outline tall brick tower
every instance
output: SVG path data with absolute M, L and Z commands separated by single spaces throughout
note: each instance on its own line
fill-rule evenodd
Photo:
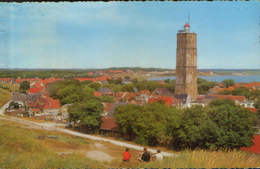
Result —
M 196 37 L 196 33 L 190 33 L 190 26 L 188 22 L 184 25 L 184 30 L 179 30 L 177 34 L 177 41 L 176 62 L 176 79 L 175 94 L 178 95 L 182 95 L 186 94 L 190 96 L 192 100 L 196 100 L 198 94 L 197 83 L 197 50 Z

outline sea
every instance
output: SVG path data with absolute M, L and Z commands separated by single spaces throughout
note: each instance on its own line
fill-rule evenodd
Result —
M 200 78 L 204 79 L 208 81 L 213 81 L 220 82 L 226 79 L 232 79 L 237 83 L 245 83 L 256 82 L 260 82 L 260 75 L 238 75 L 240 76 L 232 75 L 217 75 L 215 76 L 197 76 Z M 170 79 L 171 80 L 175 79 L 175 77 L 173 76 L 166 76 L 162 77 L 154 77 L 147 79 L 151 81 L 162 80 Z

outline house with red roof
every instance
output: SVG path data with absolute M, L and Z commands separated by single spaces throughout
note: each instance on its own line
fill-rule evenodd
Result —
M 255 108 L 253 108 L 247 107 L 248 110 L 252 112 L 257 113 L 257 109 Z
M 11 78 L 0 78 L 0 83 L 9 83 L 13 82 L 13 79 Z
M 246 101 L 246 97 L 245 96 L 241 96 L 227 95 L 209 95 L 210 98 L 211 96 L 214 100 L 214 98 L 219 99 L 229 99 L 235 101 L 235 103 L 239 104 Z
M 103 115 L 106 116 L 112 113 L 113 113 L 113 112 L 115 108 L 115 104 L 113 103 L 104 102 L 102 103 L 104 110 L 103 111 Z
M 256 134 L 255 136 L 254 134 L 253 145 L 249 147 L 242 147 L 241 150 L 242 150 L 253 153 L 258 154 L 260 154 L 260 134 Z
M 81 82 L 85 81 L 100 82 L 105 81 L 109 79 L 112 79 L 111 76 L 107 76 L 103 75 L 105 76 L 93 77 L 94 78 L 87 77 L 73 78 L 80 81 Z
M 89 81 L 96 82 L 96 79 L 94 78 L 84 77 L 80 77 L 82 78 L 74 78 L 75 80 L 79 80 L 81 82 L 85 81 Z
M 123 73 L 125 71 L 121 70 L 109 70 L 110 73 L 115 73 L 115 74 L 119 73 Z
M 117 123 L 115 118 L 114 117 L 104 116 L 101 118 L 101 122 L 100 131 L 102 134 L 109 134 L 113 135 L 119 132 L 119 127 Z
M 102 76 L 98 77 L 95 78 L 96 81 L 101 81 L 99 82 L 103 81 L 107 81 L 108 79 L 112 79 L 112 77 L 107 75 L 106 76 Z
M 96 91 L 94 91 L 93 95 L 97 97 L 100 97 L 104 95 L 100 92 Z
M 42 112 L 41 109 L 37 108 L 32 108 L 28 111 L 31 111 L 34 115 L 37 114 L 38 114 Z
M 140 104 L 144 104 L 148 103 L 149 98 L 151 94 L 149 90 L 141 90 L 143 91 L 136 92 L 136 100 L 140 102 Z
M 54 83 L 54 82 L 62 80 L 63 79 L 59 78 L 51 77 L 52 78 L 47 78 L 42 81 L 44 85 L 46 85 L 50 83 Z
M 61 108 L 59 100 L 55 99 L 53 99 L 50 97 L 45 95 L 44 97 L 43 95 L 44 100 L 43 111 L 49 113 L 53 113 L 55 114 L 59 112 L 60 110 L 60 106 Z
M 167 96 L 151 95 L 151 96 L 148 101 L 148 103 L 152 103 L 161 101 L 165 103 L 165 105 L 170 106 L 171 106 L 174 104 L 172 103 L 177 104 L 177 100 L 173 97 Z
M 42 88 L 30 88 L 28 92 L 29 94 L 40 93 L 42 90 Z

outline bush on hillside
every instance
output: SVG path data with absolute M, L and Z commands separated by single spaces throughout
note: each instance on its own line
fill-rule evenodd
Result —
M 117 120 L 121 133 L 128 136 L 130 140 L 134 140 L 139 143 L 149 145 L 162 145 L 169 146 L 177 150 L 186 149 L 194 149 L 198 148 L 215 150 L 222 149 L 237 149 L 251 145 L 254 133 L 255 117 L 253 113 L 242 107 L 238 106 L 231 100 L 215 100 L 207 107 L 196 106 L 182 110 L 168 107 L 159 103 L 149 104 L 144 106 L 132 105 L 127 105 L 119 106 L 115 111 Z

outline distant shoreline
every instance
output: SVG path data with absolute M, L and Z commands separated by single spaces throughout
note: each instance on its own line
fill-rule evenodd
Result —
M 0 71 L 8 71 L 6 70 L 15 71 L 62 71 L 62 70 L 66 71 L 70 70 L 69 71 L 73 70 L 77 71 L 81 70 L 82 71 L 88 71 L 103 70 L 116 69 L 114 70 L 123 69 L 129 69 L 134 70 L 132 69 L 150 70 L 167 71 L 174 71 L 177 69 L 160 68 L 152 67 L 148 68 L 150 67 L 109 67 L 107 68 L 0 68 Z M 230 72 L 235 71 L 235 72 L 248 71 L 256 71 L 260 73 L 260 68 L 258 69 L 252 69 L 248 68 L 242 69 L 237 68 L 233 69 L 226 69 L 218 68 L 208 69 L 204 68 L 206 69 L 198 69 L 199 72 L 216 71 L 226 71 Z
M 236 82 L 239 83 L 245 83 L 256 82 L 260 82 L 260 75 L 229 75 L 215 75 L 211 76 L 199 76 L 197 77 L 202 78 L 209 81 L 213 81 L 220 82 L 226 79 L 232 79 Z M 151 77 L 146 80 L 148 80 L 152 81 L 163 80 L 169 79 L 171 80 L 175 79 L 175 76 L 161 76 L 157 77 Z

